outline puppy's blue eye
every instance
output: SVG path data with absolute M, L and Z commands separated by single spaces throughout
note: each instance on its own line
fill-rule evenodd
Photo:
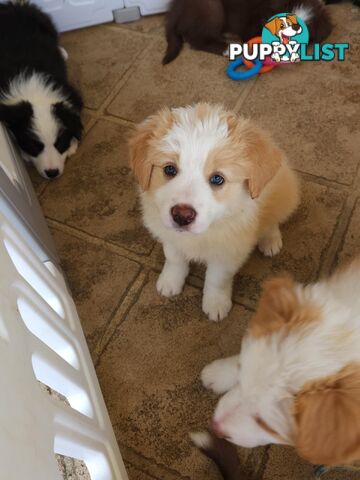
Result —
M 210 184 L 214 186 L 221 186 L 225 181 L 225 180 L 221 175 L 217 174 L 214 174 L 210 179 Z
M 166 165 L 163 169 L 164 172 L 166 176 L 170 177 L 174 177 L 178 174 L 177 169 L 174 165 Z

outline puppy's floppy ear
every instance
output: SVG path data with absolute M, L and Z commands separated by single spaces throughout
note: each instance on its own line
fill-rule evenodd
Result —
M 265 24 L 265 26 L 272 34 L 276 36 L 278 31 L 279 31 L 279 20 L 277 17 Z
M 248 162 L 248 183 L 250 195 L 254 199 L 258 197 L 266 186 L 273 178 L 280 168 L 283 155 L 280 149 L 276 146 L 271 138 L 264 132 L 252 126 L 247 133 L 246 142 L 246 154 Z
M 258 306 L 257 310 L 250 323 L 250 333 L 255 336 L 261 336 L 271 334 L 280 329 L 291 319 L 299 303 L 294 290 L 294 283 L 290 276 L 284 276 L 268 280 L 263 283 L 263 291 Z
M 360 364 L 355 364 L 345 368 L 334 377 L 321 380 L 313 383 L 298 394 L 295 400 L 295 417 L 297 429 L 295 440 L 295 445 L 300 455 L 314 464 L 336 465 L 349 464 L 360 459 Z
M 257 310 L 250 323 L 250 335 L 259 337 L 272 334 L 279 330 L 284 329 L 287 331 L 294 330 L 298 330 L 319 319 L 321 315 L 317 307 L 304 300 L 299 300 L 296 289 L 296 285 L 290 276 L 283 276 L 270 279 L 263 283 L 263 291 L 258 306 Z
M 81 139 L 83 127 L 81 121 L 79 113 L 66 105 L 64 102 L 59 102 L 53 105 L 53 111 L 56 117 L 60 120 L 64 127 L 68 129 L 70 132 L 77 140 Z
M 13 105 L 8 105 L 0 104 L 0 121 L 2 122 L 10 128 L 19 127 L 28 123 L 33 113 L 32 107 L 30 103 L 26 101 L 22 101 L 18 103 Z
M 145 191 L 149 189 L 152 171 L 154 165 L 151 157 L 149 153 L 151 147 L 156 145 L 156 144 L 171 126 L 172 122 L 172 115 L 170 109 L 164 109 L 157 114 L 148 118 L 137 126 L 134 133 L 131 136 L 128 143 L 129 151 L 130 164 L 133 171 L 134 175 L 138 181 L 142 191 Z

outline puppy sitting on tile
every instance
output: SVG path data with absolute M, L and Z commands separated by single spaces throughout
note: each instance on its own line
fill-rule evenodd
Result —
M 296 175 L 288 165 L 285 155 L 267 133 L 256 127 L 252 122 L 227 111 L 222 107 L 202 103 L 184 108 L 163 109 L 139 125 L 129 143 L 131 167 L 140 185 L 144 223 L 150 231 L 163 245 L 166 262 L 157 282 L 157 291 L 164 296 L 178 295 L 182 290 L 189 271 L 189 261 L 203 262 L 207 267 L 202 307 L 211 320 L 220 320 L 227 316 L 232 306 L 232 284 L 234 276 L 256 246 L 268 257 L 278 253 L 283 245 L 279 226 L 294 212 L 299 200 L 299 188 Z

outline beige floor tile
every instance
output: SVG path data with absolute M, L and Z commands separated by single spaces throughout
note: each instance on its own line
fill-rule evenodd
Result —
M 141 33 L 145 33 L 153 35 L 164 35 L 164 30 L 165 14 L 155 15 L 143 16 L 138 21 L 121 24 L 114 24 L 119 28 L 127 29 Z
M 138 469 L 132 465 L 125 462 L 126 469 L 128 474 L 129 480 L 154 480 L 155 477 L 149 475 L 143 471 Z
M 142 226 L 137 198 L 137 190 L 128 165 L 127 154 L 127 138 L 129 130 L 122 126 L 106 121 L 100 120 L 88 133 L 75 157 L 71 159 L 63 176 L 50 184 L 42 196 L 41 201 L 46 215 L 52 218 L 141 254 L 149 254 L 153 246 L 153 241 Z M 61 208 L 59 208 L 59 198 L 61 198 Z
M 111 92 L 117 83 L 141 51 L 148 44 L 148 40 L 133 32 L 122 29 L 115 29 L 111 27 L 101 26 L 67 32 L 61 36 L 61 44 L 67 51 L 69 55 L 68 65 L 70 78 L 83 94 L 86 107 L 97 109 Z
M 245 88 L 249 88 L 249 82 L 234 82 L 227 77 L 225 71 L 227 60 L 219 56 L 191 50 L 186 46 L 178 58 L 172 63 L 164 67 L 161 63 L 165 50 L 165 41 L 159 38 L 149 53 L 135 69 L 108 109 L 110 113 L 136 122 L 141 120 L 164 105 L 171 107 L 184 105 L 199 101 L 207 101 L 225 103 L 228 107 L 232 108 Z
M 140 270 L 139 265 L 134 262 L 116 255 L 103 248 L 85 242 L 56 229 L 51 229 L 58 252 L 61 259 L 61 263 L 69 282 L 69 286 L 73 296 L 91 353 L 95 350 L 96 345 L 100 341 L 110 319 L 115 312 L 120 301 Z
M 293 165 L 299 170 L 345 184 L 352 184 L 360 158 L 358 154 L 360 147 L 359 106 L 360 98 L 360 14 L 352 13 L 351 5 L 344 5 L 343 8 L 333 10 L 340 13 L 338 19 L 339 24 L 333 33 L 330 41 L 350 41 L 351 48 L 348 60 L 344 62 L 309 62 L 298 65 L 281 67 L 261 77 L 241 108 L 242 113 L 256 120 L 271 132 L 286 152 Z
M 337 191 L 321 185 L 310 182 L 304 182 L 302 189 L 302 200 L 299 209 L 289 221 L 282 227 L 283 241 L 284 246 L 280 253 L 273 258 L 265 257 L 257 249 L 248 262 L 240 271 L 236 278 L 234 291 L 236 299 L 247 304 L 258 298 L 261 282 L 267 277 L 287 272 L 294 276 L 297 281 L 308 283 L 316 279 L 321 265 L 332 237 L 344 205 L 345 196 Z
M 261 480 L 315 480 L 313 473 L 313 468 L 310 464 L 298 457 L 298 456 L 293 448 L 282 446 L 271 446 L 269 453 L 269 457 L 263 478 Z M 332 469 L 322 476 L 320 480 L 359 480 L 360 476 L 360 473 L 348 470 L 340 469 Z
M 132 309 L 103 353 L 98 364 L 97 372 L 109 411 L 119 441 L 169 469 L 174 470 L 193 479 L 216 478 L 215 467 L 209 468 L 209 463 L 191 444 L 188 437 L 189 431 L 205 427 L 209 423 L 216 399 L 200 385 L 199 376 L 201 369 L 211 360 L 237 352 L 246 326 L 249 313 L 237 306 L 228 319 L 218 323 L 212 323 L 205 319 L 200 310 L 200 291 L 187 286 L 183 295 L 171 300 L 164 300 L 155 293 L 155 275 L 151 274 L 149 281 L 145 286 L 136 305 Z M 242 451 L 242 459 L 257 464 L 257 459 L 249 459 L 250 451 Z
M 353 471 L 345 469 L 333 469 L 323 476 L 321 480 L 359 480 L 360 478 L 360 472 L 358 471 Z
M 351 259 L 360 254 L 360 238 L 359 234 L 360 228 L 360 201 L 358 200 L 353 213 L 342 247 L 340 253 L 338 257 L 338 263 L 341 264 L 351 260 Z
M 297 456 L 294 449 L 288 447 L 275 445 L 271 447 L 270 446 L 269 457 L 265 471 L 262 480 L 314 480 L 314 478 L 312 466 Z

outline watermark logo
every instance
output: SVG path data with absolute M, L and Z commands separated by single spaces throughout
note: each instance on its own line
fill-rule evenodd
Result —
M 271 58 L 276 62 L 290 62 L 292 63 L 300 61 L 300 53 L 301 45 L 307 46 L 309 42 L 309 34 L 308 29 L 304 21 L 299 17 L 293 14 L 282 13 L 270 18 L 268 22 L 265 25 L 262 32 L 262 43 L 267 44 L 272 46 L 272 51 Z
M 349 43 L 325 43 L 321 44 L 317 43 L 309 46 L 309 31 L 304 21 L 298 16 L 292 13 L 279 13 L 268 20 L 263 28 L 262 33 L 261 42 L 250 41 L 249 43 L 241 44 L 232 43 L 229 47 L 229 57 L 231 62 L 240 56 L 249 61 L 260 60 L 264 65 L 287 64 L 295 63 L 301 61 L 334 61 L 332 60 L 344 61 L 349 47 Z

